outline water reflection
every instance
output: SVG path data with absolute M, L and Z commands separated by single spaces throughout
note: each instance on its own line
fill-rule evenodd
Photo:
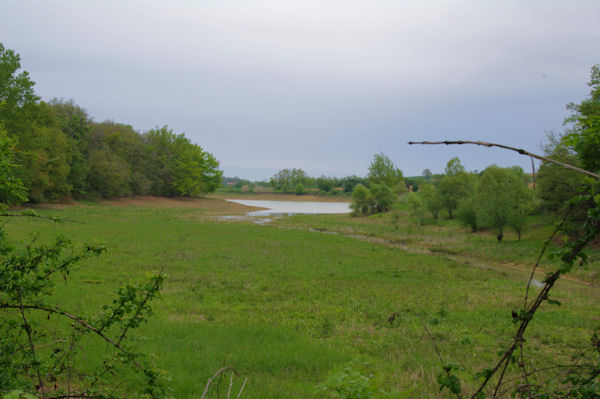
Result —
M 312 202 L 290 201 L 251 200 L 226 199 L 228 201 L 248 206 L 267 208 L 266 210 L 253 211 L 246 214 L 249 216 L 272 216 L 283 215 L 306 214 L 334 214 L 347 213 L 351 212 L 350 203 L 340 202 Z

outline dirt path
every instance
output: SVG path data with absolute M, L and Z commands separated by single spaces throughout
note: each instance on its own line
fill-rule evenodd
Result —
M 410 253 L 424 254 L 434 256 L 440 256 L 454 261 L 458 263 L 498 272 L 506 276 L 511 276 L 514 280 L 528 282 L 533 265 L 527 265 L 512 263 L 502 263 L 479 259 L 472 256 L 452 254 L 432 250 L 431 247 L 423 245 L 406 245 L 391 241 L 381 238 L 356 234 L 351 234 L 335 231 L 312 229 L 308 228 L 309 231 L 327 234 L 336 234 L 351 238 L 378 244 L 401 249 Z M 569 276 L 561 276 L 561 281 L 570 285 L 576 285 L 579 291 L 583 287 L 586 293 L 600 299 L 600 293 L 592 283 Z M 541 282 L 544 278 L 547 270 L 537 269 L 533 278 Z

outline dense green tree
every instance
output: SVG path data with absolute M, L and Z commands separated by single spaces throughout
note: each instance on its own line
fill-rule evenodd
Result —
M 7 182 L 21 182 L 28 191 L 29 200 L 36 202 L 58 200 L 72 195 L 76 197 L 106 197 L 142 194 L 194 196 L 213 191 L 218 186 L 222 172 L 215 158 L 200 147 L 190 142 L 183 134 L 177 135 L 166 127 L 152 130 L 144 135 L 139 134 L 131 126 L 112 122 L 94 123 L 85 110 L 73 102 L 54 99 L 49 103 L 41 102 L 33 90 L 34 83 L 30 80 L 27 72 L 20 72 L 20 58 L 13 50 L 7 50 L 0 42 L 0 128 L 13 147 L 20 164 L 5 171 L 11 175 L 2 177 Z
M 70 186 L 66 179 L 70 170 L 68 163 L 68 147 L 65 134 L 58 128 L 55 114 L 47 104 L 40 102 L 33 89 L 34 84 L 26 71 L 20 71 L 20 57 L 12 50 L 7 50 L 0 42 L 0 126 L 3 126 L 9 136 L 15 139 L 15 148 L 21 160 L 20 166 L 11 170 L 12 177 L 21 181 L 29 191 L 29 199 L 35 201 L 41 201 L 61 198 L 70 192 Z
M 479 219 L 478 204 L 474 195 L 469 197 L 465 198 L 459 203 L 456 213 L 456 218 L 464 225 L 471 228 L 473 232 L 476 232 L 479 226 Z
M 370 191 L 372 195 L 374 200 L 375 212 L 380 213 L 386 212 L 390 210 L 398 198 L 398 197 L 392 190 L 389 186 L 382 184 L 371 184 Z
M 0 124 L 4 125 L 9 134 L 15 135 L 18 130 L 23 127 L 23 120 L 27 119 L 28 108 L 38 102 L 39 97 L 35 95 L 33 88 L 35 83 L 30 79 L 27 71 L 19 71 L 21 67 L 20 62 L 20 57 L 13 50 L 7 49 L 0 42 Z
M 50 105 L 56 115 L 58 126 L 68 137 L 68 145 L 67 160 L 70 167 L 70 171 L 67 180 L 71 187 L 71 194 L 77 197 L 83 197 L 87 192 L 87 180 L 90 169 L 87 160 L 89 140 L 89 135 L 92 121 L 85 110 L 74 103 L 73 100 L 65 101 L 54 99 L 50 101 Z
M 380 153 L 375 155 L 373 160 L 369 166 L 368 178 L 371 183 L 384 185 L 391 188 L 404 185 L 404 178 L 401 170 L 395 166 L 389 157 L 382 153 Z
M 581 161 L 583 168 L 595 172 L 600 172 L 600 65 L 596 65 L 591 68 L 591 77 L 588 84 L 591 88 L 590 97 L 577 104 L 571 103 L 566 107 L 574 113 L 564 122 L 570 125 L 571 129 L 568 135 L 564 136 L 562 140 L 564 145 L 575 150 Z
M 297 169 L 281 169 L 270 179 L 270 183 L 274 190 L 286 193 L 291 193 L 295 188 L 298 183 L 303 183 L 303 185 L 306 183 L 307 179 L 306 173 L 301 169 Z
M 466 172 L 464 168 L 460 162 L 459 158 L 455 157 L 448 162 L 445 170 L 446 174 L 441 180 L 437 189 L 442 202 L 442 206 L 448 213 L 451 220 L 454 216 L 454 213 L 458 207 L 459 203 L 466 197 L 473 195 L 473 190 L 474 176 Z
M 421 185 L 421 193 L 422 201 L 424 206 L 432 215 L 436 220 L 439 216 L 439 212 L 443 209 L 444 204 L 438 190 L 431 184 Z
M 325 176 L 320 177 L 316 179 L 317 188 L 321 191 L 327 193 L 332 191 L 335 185 L 335 180 L 331 178 L 329 178 Z
M 352 193 L 352 197 L 353 201 L 351 205 L 352 210 L 354 215 L 361 214 L 366 215 L 370 213 L 375 205 L 375 200 L 371 192 L 366 187 L 361 184 L 357 184 L 354 189 Z
M 559 165 L 549 162 L 543 162 L 538 171 L 536 178 L 536 193 L 542 202 L 542 208 L 546 211 L 551 211 L 555 212 L 563 209 L 570 199 L 579 194 L 586 188 L 586 180 L 584 175 L 575 171 L 567 169 Z M 547 138 L 547 143 L 544 147 L 546 157 L 561 162 L 577 166 L 580 166 L 579 156 L 573 150 L 565 146 L 560 145 L 561 138 L 559 138 L 551 134 Z
M 505 227 L 512 226 L 516 230 L 520 238 L 521 229 L 525 218 L 531 208 L 532 200 L 532 195 L 526 185 L 523 174 L 522 169 L 518 168 L 503 168 L 493 165 L 485 169 L 482 175 L 479 185 L 477 195 L 478 202 L 480 206 L 480 216 L 482 223 L 496 230 L 496 236 L 498 241 L 502 240 Z
M 421 194 L 415 193 L 411 193 L 405 198 L 410 210 L 411 216 L 418 221 L 419 225 L 424 225 L 425 223 L 426 213 L 425 208 L 423 204 L 423 198 Z M 394 223 L 396 220 L 399 216 L 396 212 L 393 216 Z
M 341 179 L 341 183 L 343 191 L 346 193 L 352 193 L 357 184 L 361 184 L 366 187 L 368 187 L 368 180 L 364 178 L 353 175 L 352 176 L 348 176 Z
M 8 205 L 17 205 L 27 200 L 27 190 L 21 180 L 14 176 L 12 170 L 17 167 L 16 146 L 16 140 L 9 137 L 4 128 L 0 126 L 0 213 L 4 212 Z
M 174 159 L 172 166 L 173 186 L 176 195 L 187 196 L 196 196 L 214 191 L 217 187 L 222 173 L 218 168 L 218 163 L 212 155 L 204 151 L 198 146 L 190 143 L 188 139 L 182 140 L 178 140 L 179 147 L 176 151 L 177 155 Z
M 148 169 L 153 194 L 168 196 L 180 195 L 187 196 L 194 196 L 213 191 L 218 187 L 222 174 L 217 160 L 209 153 L 204 151 L 201 147 L 191 143 L 183 134 L 176 134 L 166 126 L 146 132 L 143 136 L 146 147 L 148 163 Z
M 301 183 L 297 183 L 295 189 L 295 194 L 298 195 L 303 195 L 305 191 L 304 185 Z
M 103 198 L 107 198 L 131 195 L 131 191 L 129 186 L 130 174 L 129 166 L 127 162 L 106 148 L 90 150 L 89 157 L 90 170 L 88 176 L 88 182 L 89 192 Z

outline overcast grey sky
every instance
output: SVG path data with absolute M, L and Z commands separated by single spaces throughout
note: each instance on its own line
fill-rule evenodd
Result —
M 547 130 L 561 131 L 567 103 L 587 97 L 590 66 L 600 62 L 600 0 L 438 1 L 364 0 L 143 0 L 0 0 L 0 41 L 21 55 L 23 69 L 28 70 L 42 99 L 71 98 L 97 121 L 108 119 L 129 124 L 141 132 L 165 124 L 215 155 L 226 175 L 263 180 L 282 168 L 302 168 L 312 175 L 365 175 L 374 154 L 383 151 L 408 175 L 419 175 L 425 167 L 441 173 L 448 159 L 458 155 L 468 170 L 482 169 L 491 164 L 529 166 L 530 160 L 501 150 L 460 147 L 407 146 L 409 140 L 472 139 L 492 141 L 538 151 Z

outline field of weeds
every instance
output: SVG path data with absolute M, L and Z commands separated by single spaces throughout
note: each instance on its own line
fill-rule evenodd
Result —
M 218 220 L 217 215 L 243 215 L 247 209 L 215 198 L 182 204 L 113 202 L 77 204 L 59 209 L 39 209 L 40 214 L 84 222 L 78 223 L 12 218 L 5 228 L 15 245 L 31 241 L 34 232 L 39 232 L 38 243 L 60 234 L 79 242 L 101 241 L 107 245 L 110 252 L 98 258 L 85 260 L 56 294 L 56 301 L 77 313 L 89 313 L 111 299 L 111 294 L 122 282 L 138 280 L 164 267 L 166 279 L 160 300 L 154 303 L 154 317 L 136 333 L 139 347 L 157 356 L 157 362 L 170 375 L 174 398 L 199 398 L 209 377 L 224 364 L 234 366 L 242 376 L 234 381 L 238 389 L 243 377 L 249 377 L 242 398 L 312 398 L 335 397 L 335 383 L 361 375 L 371 384 L 395 397 L 443 398 L 435 379 L 442 367 L 432 343 L 433 337 L 445 361 L 460 363 L 463 388 L 468 391 L 478 383 L 466 375 L 490 366 L 515 333 L 510 311 L 521 304 L 530 265 L 550 225 L 534 219 L 534 228 L 525 230 L 521 243 L 509 235 L 500 245 L 489 233 L 472 234 L 450 221 L 424 226 L 417 225 L 405 214 L 354 218 L 349 215 L 296 216 L 278 219 L 260 226 L 249 220 Z M 532 355 L 530 367 L 543 367 L 553 361 L 566 361 L 589 344 L 589 336 L 599 322 L 598 308 L 600 295 L 595 287 L 597 264 L 593 264 L 572 279 L 559 282 L 552 297 L 564 303 L 561 307 L 544 306 L 528 329 L 526 348 Z M 106 349 L 103 345 L 93 345 L 81 358 L 83 362 Z M 122 376 L 114 376 L 114 383 L 135 384 Z M 506 372 L 509 377 L 518 373 L 512 365 Z

